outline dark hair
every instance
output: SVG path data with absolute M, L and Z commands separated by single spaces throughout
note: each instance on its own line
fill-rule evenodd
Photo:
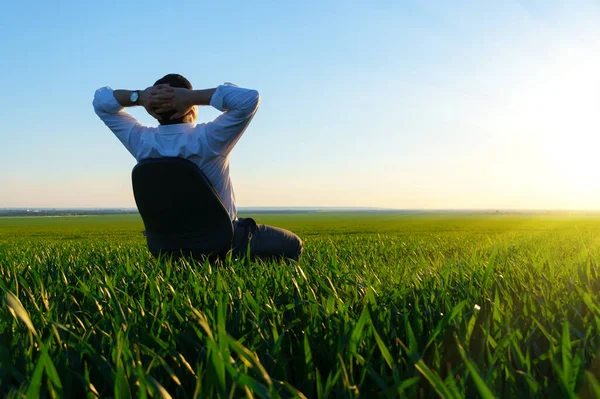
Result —
M 154 85 L 163 84 L 167 84 L 173 87 L 192 89 L 192 85 L 186 78 L 181 75 L 177 74 L 168 74 L 156 81 Z M 180 123 L 184 123 L 184 117 L 179 118 L 174 120 L 170 120 L 171 116 L 175 115 L 175 111 L 169 111 L 164 113 L 158 114 L 162 119 L 158 121 L 162 125 L 167 125 Z

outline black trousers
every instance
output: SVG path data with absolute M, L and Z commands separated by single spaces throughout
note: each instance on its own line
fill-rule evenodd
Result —
M 266 225 L 258 224 L 251 218 L 239 218 L 233 222 L 234 231 L 233 246 L 232 244 L 234 256 L 244 256 L 249 249 L 251 257 L 264 259 L 283 258 L 298 260 L 301 253 L 303 244 L 301 239 L 293 233 L 284 229 Z

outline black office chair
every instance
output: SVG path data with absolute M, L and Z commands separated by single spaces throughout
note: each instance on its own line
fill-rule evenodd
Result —
M 233 226 L 229 215 L 218 194 L 199 168 L 193 163 L 185 159 L 168 157 L 142 160 L 133 168 L 132 175 L 133 190 L 136 204 L 145 225 L 145 233 L 149 250 L 157 258 L 162 254 L 176 258 L 190 256 L 196 259 L 213 258 L 223 258 L 231 248 L 233 236 Z

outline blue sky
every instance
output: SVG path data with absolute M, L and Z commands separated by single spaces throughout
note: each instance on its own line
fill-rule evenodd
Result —
M 175 7 L 166 2 L 11 2 L 0 16 L 0 82 L 4 90 L 0 100 L 0 207 L 134 207 L 129 173 L 136 162 L 96 117 L 91 105 L 95 89 L 107 85 L 113 88 L 143 89 L 168 72 L 182 73 L 198 88 L 213 87 L 226 81 L 261 91 L 261 108 L 231 156 L 231 171 L 239 206 L 369 206 L 399 208 L 533 208 L 588 209 L 600 207 L 600 168 L 596 160 L 600 141 L 600 4 L 596 1 L 506 1 L 274 2 L 218 2 L 179 1 Z M 203 107 L 198 121 L 211 120 L 217 112 Z M 147 125 L 154 121 L 140 109 L 131 112 Z

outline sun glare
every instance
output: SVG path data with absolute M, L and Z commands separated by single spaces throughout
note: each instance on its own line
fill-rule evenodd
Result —
M 600 198 L 600 191 L 597 187 L 600 180 L 600 165 L 598 161 L 600 148 L 600 52 L 588 47 L 558 47 L 558 49 L 541 70 L 519 89 L 516 101 L 521 127 L 531 154 L 531 162 L 542 166 L 543 179 L 548 190 L 554 188 L 578 208 L 597 207 L 597 202 Z

